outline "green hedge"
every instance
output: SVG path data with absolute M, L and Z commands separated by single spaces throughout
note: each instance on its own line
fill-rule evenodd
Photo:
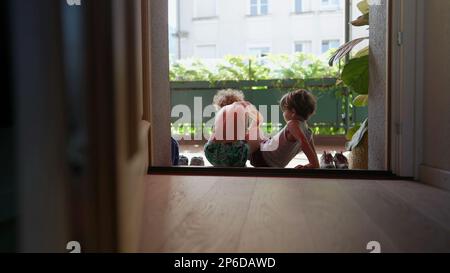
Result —
M 310 125 L 317 135 L 344 135 L 348 129 L 348 127 L 361 122 L 367 117 L 367 109 L 361 108 L 352 108 L 349 104 L 350 114 L 353 120 L 350 124 L 345 124 L 344 120 L 346 107 L 351 98 L 346 97 L 344 88 L 336 86 L 336 78 L 324 78 L 322 79 L 296 80 L 280 80 L 238 81 L 219 81 L 214 83 L 203 81 L 175 82 L 171 82 L 171 93 L 172 107 L 179 104 L 186 105 L 193 111 L 195 97 L 202 97 L 203 108 L 212 103 L 214 96 L 218 90 L 230 88 L 238 89 L 243 91 L 247 100 L 257 106 L 266 105 L 268 110 L 268 118 L 265 123 L 263 129 L 269 134 L 283 127 L 284 122 L 281 110 L 278 124 L 270 119 L 270 106 L 279 104 L 281 97 L 288 92 L 300 88 L 304 88 L 314 93 L 318 100 L 318 107 L 317 112 L 310 121 Z M 204 118 L 201 124 L 185 124 L 178 128 L 171 127 L 174 134 L 201 133 L 204 125 L 210 118 Z M 173 123 L 179 119 L 179 116 L 171 119 Z M 193 113 L 191 119 L 194 120 Z

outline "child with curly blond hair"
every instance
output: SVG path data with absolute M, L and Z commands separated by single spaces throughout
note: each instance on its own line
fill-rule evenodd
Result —
M 216 113 L 213 133 L 204 148 L 205 156 L 212 165 L 216 167 L 245 167 L 251 153 L 255 151 L 259 148 L 261 133 L 259 126 L 263 120 L 262 116 L 251 103 L 245 101 L 245 97 L 242 91 L 231 89 L 219 90 L 213 101 L 214 105 L 218 111 Z

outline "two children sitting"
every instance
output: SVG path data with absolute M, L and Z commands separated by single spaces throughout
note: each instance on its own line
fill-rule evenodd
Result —
M 263 121 L 263 117 L 250 102 L 245 101 L 243 93 L 237 90 L 222 90 L 214 97 L 214 104 L 218 110 L 216 117 L 212 135 L 204 148 L 206 158 L 214 167 L 245 167 L 248 159 L 253 167 L 268 167 L 285 168 L 296 155 L 303 151 L 309 160 L 309 164 L 296 166 L 298 168 L 311 169 L 320 167 L 313 140 L 313 134 L 306 123 L 315 112 L 317 103 L 313 95 L 309 91 L 299 90 L 287 94 L 281 99 L 280 106 L 287 124 L 278 134 L 271 138 L 265 138 L 260 127 Z

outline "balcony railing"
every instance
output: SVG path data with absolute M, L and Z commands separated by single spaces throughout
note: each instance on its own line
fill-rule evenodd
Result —
M 199 139 L 205 130 L 211 130 L 205 127 L 206 122 L 212 117 L 202 117 L 201 122 L 194 123 L 194 102 L 197 97 L 197 104 L 201 98 L 202 107 L 201 112 L 207 106 L 212 104 L 213 98 L 218 90 L 231 88 L 234 89 L 242 90 L 245 96 L 246 100 L 254 104 L 257 108 L 266 107 L 268 114 L 265 118 L 265 122 L 262 127 L 269 135 L 275 133 L 286 124 L 285 123 L 280 109 L 278 118 L 271 116 L 271 105 L 278 106 L 282 96 L 288 92 L 301 88 L 309 90 L 317 97 L 318 105 L 316 113 L 309 122 L 310 127 L 314 130 L 316 135 L 344 135 L 351 127 L 364 121 L 367 117 L 367 108 L 353 108 L 351 104 L 352 95 L 346 87 L 336 86 L 336 78 L 324 78 L 322 79 L 292 80 L 270 80 L 248 81 L 219 81 L 214 83 L 203 81 L 177 82 L 171 82 L 171 98 L 172 108 L 177 105 L 187 105 L 191 111 L 191 116 L 190 121 L 176 126 L 173 125 L 181 117 L 172 117 L 172 134 L 187 139 Z

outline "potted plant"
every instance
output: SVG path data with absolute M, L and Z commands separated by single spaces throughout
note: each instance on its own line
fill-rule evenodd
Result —
M 352 56 L 349 55 L 356 46 L 370 37 L 364 37 L 350 41 L 339 48 L 331 57 L 329 64 L 333 66 L 335 62 L 339 62 L 344 58 L 349 58 L 348 62 L 344 65 L 340 76 L 342 83 L 358 95 L 353 100 L 354 107 L 364 107 L 368 105 L 369 79 L 369 47 L 364 48 Z M 366 119 L 361 125 L 353 128 L 347 133 L 347 149 L 351 151 L 350 164 L 350 169 L 368 169 L 368 120 Z M 369 26 L 369 5 L 368 0 L 362 0 L 357 5 L 362 14 L 355 20 L 350 23 L 354 26 Z

